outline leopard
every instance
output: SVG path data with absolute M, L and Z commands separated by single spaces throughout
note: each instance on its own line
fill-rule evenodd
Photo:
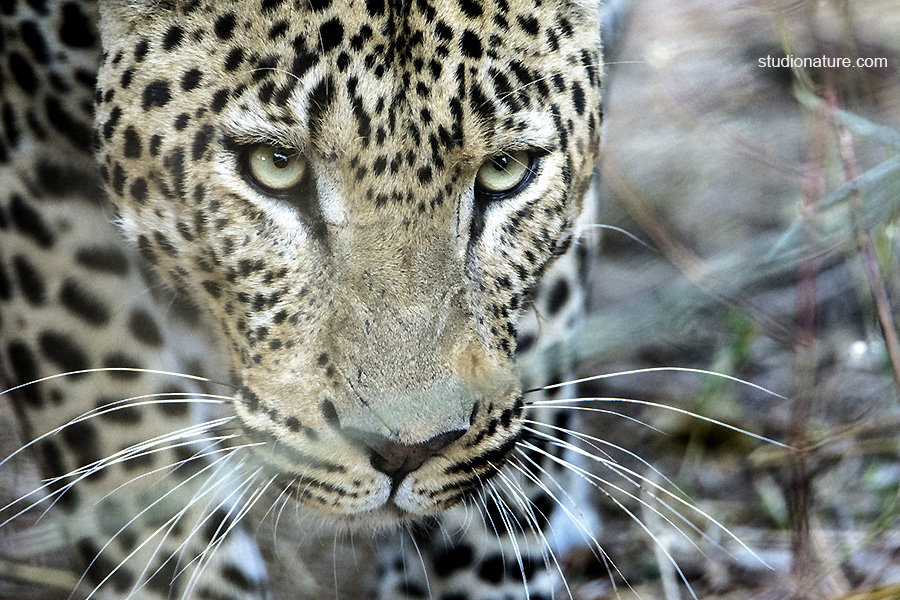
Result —
M 586 0 L 100 0 L 6 0 L 0 7 L 0 102 L 0 383 L 24 439 L 12 459 L 32 455 L 42 481 L 0 512 L 4 528 L 41 510 L 71 574 L 61 597 L 94 598 L 253 600 L 276 597 L 272 563 L 252 525 L 294 513 L 300 532 L 336 531 L 384 537 L 368 592 L 372 598 L 555 598 L 566 593 L 560 558 L 568 546 L 591 540 L 598 528 L 581 497 L 588 486 L 566 439 L 577 426 L 575 412 L 552 408 L 571 367 L 562 360 L 522 364 L 578 327 L 587 302 L 585 287 L 595 250 L 591 241 L 596 156 L 600 142 L 602 65 L 599 5 Z M 303 580 L 284 595 L 293 598 L 325 598 L 319 582 Z

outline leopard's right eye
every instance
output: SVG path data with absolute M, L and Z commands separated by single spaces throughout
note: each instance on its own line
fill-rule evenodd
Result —
M 269 193 L 276 195 L 287 193 L 302 182 L 307 171 L 307 163 L 297 152 L 267 144 L 258 144 L 249 148 L 244 158 L 246 174 L 256 186 Z

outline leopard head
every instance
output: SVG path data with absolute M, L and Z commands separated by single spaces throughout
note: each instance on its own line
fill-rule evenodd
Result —
M 597 8 L 579 1 L 421 0 L 414 3 L 377 0 L 251 0 L 237 4 L 210 0 L 102 0 L 101 27 L 104 46 L 96 114 L 100 166 L 124 229 L 156 273 L 207 310 L 223 338 L 240 391 L 233 407 L 245 436 L 268 443 L 257 458 L 295 489 L 298 500 L 343 523 L 404 520 L 445 510 L 482 484 L 513 449 L 521 433 L 524 405 L 514 358 L 517 319 L 545 269 L 568 245 L 588 186 L 599 139 L 601 70 Z

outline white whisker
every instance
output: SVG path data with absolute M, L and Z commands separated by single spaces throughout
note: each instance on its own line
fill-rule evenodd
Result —
M 725 428 L 758 440 L 786 449 L 793 449 L 788 445 L 727 423 L 684 409 L 650 401 L 626 398 L 610 397 L 580 397 L 579 398 L 548 400 L 539 400 L 531 402 L 530 406 L 552 406 L 564 409 L 606 412 L 605 410 L 588 407 L 566 406 L 567 403 L 576 403 L 603 402 L 631 404 L 658 408 L 681 414 Z
M 17 455 L 42 440 L 59 433 L 70 426 L 83 421 L 112 412 L 140 406 L 162 404 L 221 404 L 227 401 L 234 401 L 233 397 L 207 394 L 187 394 L 183 392 L 172 392 L 170 393 L 148 394 L 133 397 L 109 403 L 86 412 L 23 445 L 0 461 L 0 467 Z M 144 399 L 165 396 L 177 396 L 178 400 L 173 398 L 156 401 L 143 401 Z M 200 399 L 190 398 L 197 395 Z M 140 399 L 140 402 L 133 402 Z
M 207 429 L 232 420 L 233 416 L 195 425 L 142 442 L 126 448 L 102 459 L 75 469 L 63 475 L 44 480 L 43 484 L 4 506 L 0 509 L 0 513 L 11 508 L 26 499 L 59 482 L 72 477 L 77 478 L 47 496 L 37 500 L 0 523 L 0 529 L 13 520 L 51 498 L 56 497 L 45 510 L 43 514 L 53 507 L 62 495 L 78 483 L 93 474 L 109 466 L 140 455 L 152 452 L 143 450 L 156 445 L 202 433 Z
M 235 454 L 236 449 L 213 462 L 169 490 L 135 515 L 112 536 L 100 550 L 94 560 L 88 565 L 88 569 L 100 555 L 113 541 L 119 534 L 145 514 L 179 489 L 221 461 L 225 461 Z M 155 537 L 161 528 L 159 528 L 152 535 L 148 537 L 129 554 L 97 584 L 85 600 L 90 600 L 99 589 L 130 559 Z M 163 526 L 178 519 L 188 509 L 185 507 L 166 522 Z M 79 584 L 83 581 L 86 571 L 79 580 Z
M 0 396 L 13 392 L 23 388 L 59 378 L 95 373 L 124 372 L 163 375 L 177 377 L 187 379 L 229 387 L 235 389 L 240 389 L 240 387 L 235 385 L 210 379 L 200 376 L 168 371 L 162 370 L 138 368 L 126 367 L 103 367 L 99 368 L 94 368 L 77 370 L 59 373 L 37 379 L 0 391 Z
M 590 482 L 594 487 L 602 492 L 631 518 L 638 526 L 642 528 L 645 532 L 662 551 L 669 562 L 676 570 L 680 578 L 685 584 L 694 600 L 698 599 L 686 576 L 674 558 L 654 533 L 630 510 L 621 502 L 600 485 L 619 492 L 632 499 L 653 512 L 668 523 L 696 548 L 700 550 L 694 541 L 670 519 L 660 511 L 641 498 L 619 486 L 594 474 L 588 472 L 541 449 L 534 445 L 527 442 L 522 442 L 526 447 L 547 457 Z
M 551 389 L 582 383 L 630 375 L 660 372 L 679 372 L 700 374 L 724 379 L 756 389 L 774 397 L 784 400 L 788 400 L 788 398 L 757 384 L 730 375 L 702 369 L 683 367 L 649 367 L 596 375 L 547 385 L 527 390 L 523 393 L 529 393 Z

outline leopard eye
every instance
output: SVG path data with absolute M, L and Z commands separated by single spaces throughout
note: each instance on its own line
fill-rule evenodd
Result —
M 531 152 L 525 151 L 517 151 L 491 157 L 482 164 L 477 173 L 475 179 L 476 190 L 484 194 L 492 196 L 508 196 L 522 189 L 529 181 L 534 170 L 534 158 Z
M 259 144 L 250 148 L 246 158 L 248 175 L 256 185 L 265 190 L 275 194 L 286 192 L 301 182 L 306 174 L 307 166 L 305 160 L 294 151 L 266 144 Z

